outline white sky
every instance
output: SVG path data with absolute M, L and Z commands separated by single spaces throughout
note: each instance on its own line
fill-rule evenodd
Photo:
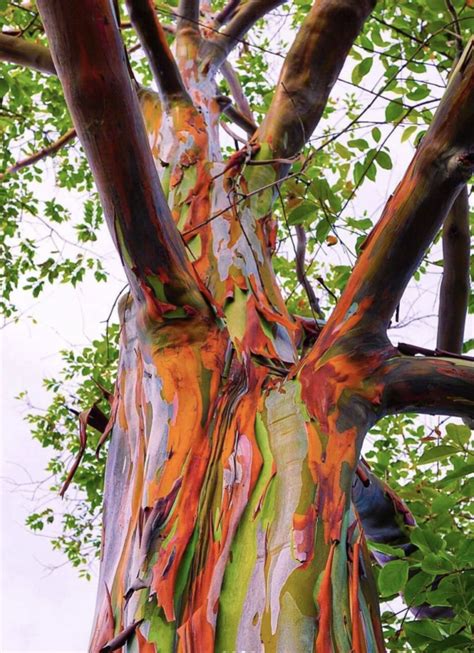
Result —
M 27 410 L 24 404 L 13 398 L 27 387 L 31 402 L 37 406 L 47 406 L 48 396 L 41 384 L 44 376 L 53 376 L 62 367 L 57 350 L 73 345 L 82 346 L 101 333 L 111 305 L 124 283 L 117 261 L 111 251 L 111 242 L 107 235 L 98 246 L 115 273 L 105 285 L 86 280 L 77 290 L 67 286 L 49 287 L 33 306 L 31 295 L 23 294 L 19 303 L 24 314 L 34 316 L 38 324 L 24 318 L 16 325 L 10 325 L 0 332 L 2 351 L 2 386 L 0 393 L 2 402 L 1 471 L 2 510 L 1 519 L 2 594 L 1 651 L 39 652 L 86 651 L 95 603 L 95 580 L 89 582 L 80 579 L 63 554 L 52 551 L 49 540 L 33 533 L 24 524 L 26 516 L 38 507 L 38 498 L 31 500 L 30 485 L 14 485 L 45 479 L 44 468 L 50 456 L 32 439 L 23 417 Z M 412 153 L 411 146 L 391 150 L 396 167 L 388 173 L 379 171 L 376 184 L 366 182 L 354 215 L 362 216 L 362 206 L 372 212 L 387 198 L 402 175 Z M 436 310 L 435 296 L 440 277 L 427 276 L 425 289 L 421 295 L 419 288 L 411 291 L 402 304 L 401 317 L 433 314 Z M 413 341 L 422 346 L 433 345 L 435 322 L 430 318 L 390 334 L 395 345 L 400 340 Z M 341 87 L 331 97 L 340 97 L 348 89 Z M 63 203 L 73 208 L 73 201 L 62 199 Z M 51 185 L 44 189 L 44 195 L 51 193 Z M 344 77 L 351 78 L 349 71 Z

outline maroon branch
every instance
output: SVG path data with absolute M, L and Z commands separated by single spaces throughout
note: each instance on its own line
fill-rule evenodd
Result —
M 268 112 L 257 134 L 257 141 L 271 143 L 274 156 L 287 157 L 297 154 L 312 134 L 321 117 L 331 90 L 336 81 L 349 52 L 363 25 L 375 5 L 375 0 L 317 0 L 304 21 L 288 54 L 282 69 L 276 91 Z
M 256 129 L 255 123 L 240 112 L 240 110 L 233 106 L 230 98 L 226 96 L 220 95 L 215 98 L 221 112 L 226 114 L 228 118 L 246 132 L 249 136 L 253 135 Z
M 173 305 L 207 311 L 207 307 L 199 290 L 182 242 L 161 187 L 148 142 L 137 96 L 124 59 L 123 45 L 111 5 L 107 0 L 85 0 L 80 3 L 65 3 L 60 0 L 39 0 L 38 4 L 48 38 L 51 51 L 73 121 L 94 175 L 108 225 L 121 256 L 135 298 L 146 304 L 149 315 L 159 318 Z
M 469 203 L 467 187 L 465 186 L 460 192 L 453 205 L 443 226 L 442 244 L 443 248 L 443 262 L 444 266 L 440 294 L 438 317 L 437 348 L 454 353 L 461 353 L 462 349 L 466 316 L 470 290 L 470 242 L 469 219 Z
M 152 0 L 126 0 L 126 4 L 131 21 L 138 36 L 148 59 L 159 90 L 165 104 L 170 104 L 173 100 L 182 99 L 191 102 L 173 55 L 167 42 L 165 33 L 157 16 Z
M 305 256 L 306 254 L 306 236 L 304 228 L 302 225 L 296 225 L 297 246 L 296 247 L 296 267 L 297 279 L 304 289 L 307 296 L 310 307 L 315 316 L 323 317 L 318 298 L 316 296 L 313 288 L 306 274 Z
M 242 0 L 228 0 L 227 4 L 223 8 L 215 17 L 212 25 L 214 29 L 222 26 L 228 22 L 235 14 Z
M 180 0 L 177 13 L 178 18 L 177 27 L 177 37 L 179 38 L 185 31 L 192 34 L 190 34 L 193 38 L 200 37 L 199 21 L 200 7 L 200 0 Z
M 384 387 L 381 402 L 379 416 L 402 412 L 416 412 L 428 414 L 443 414 L 453 416 L 474 418 L 474 361 L 451 358 L 412 356 L 397 356 L 387 361 L 380 369 L 379 376 Z
M 389 200 L 379 221 L 369 236 L 344 292 L 333 313 L 321 338 L 328 346 L 351 314 L 351 324 L 356 324 L 359 331 L 384 334 L 407 285 L 450 210 L 453 203 L 474 170 L 474 49 L 472 40 L 453 73 L 446 91 L 433 120 L 416 153 L 403 179 Z
M 438 348 L 434 350 L 407 343 L 399 343 L 397 347 L 398 351 L 403 354 L 413 356 L 419 354 L 426 356 L 440 357 L 444 358 L 448 357 L 450 358 L 457 359 L 474 362 L 474 357 L 460 355 L 444 350 Z
M 211 68 L 216 71 L 222 64 L 235 46 L 253 26 L 258 20 L 277 7 L 283 4 L 284 0 L 242 0 L 242 2 L 237 3 L 235 11 L 231 12 L 231 18 L 225 27 L 212 41 L 208 41 L 204 49 L 205 68 Z
M 0 61 L 5 61 L 31 68 L 39 72 L 54 75 L 56 72 L 50 51 L 43 45 L 26 40 L 18 36 L 9 36 L 0 33 Z
M 19 160 L 8 168 L 2 173 L 0 175 L 0 181 L 4 179 L 6 176 L 17 173 L 20 170 L 26 167 L 33 165 L 39 161 L 49 156 L 53 156 L 55 154 L 65 145 L 76 137 L 76 130 L 72 128 L 67 131 L 55 141 L 36 152 L 23 159 Z
M 255 125 L 254 132 L 258 126 L 255 123 L 253 114 L 248 101 L 244 93 L 237 75 L 229 61 L 225 61 L 222 65 L 220 71 L 227 82 L 232 96 L 241 114 L 246 117 L 249 121 Z

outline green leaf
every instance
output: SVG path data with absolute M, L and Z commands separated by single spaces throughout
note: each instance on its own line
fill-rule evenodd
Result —
M 447 439 L 459 445 L 461 448 L 469 442 L 471 438 L 471 430 L 468 426 L 459 424 L 446 424 L 446 439 Z
M 374 550 L 398 558 L 402 558 L 406 555 L 403 549 L 388 545 L 388 544 L 379 543 L 371 541 L 367 542 L 369 550 Z
M 429 9 L 431 9 L 437 12 L 444 12 L 446 8 L 445 0 L 426 0 L 426 3 Z
M 423 620 L 409 622 L 405 622 L 404 627 L 405 631 L 409 634 L 414 634 L 420 637 L 431 640 L 440 640 L 444 637 L 440 632 L 438 627 L 434 622 L 428 619 L 421 619 Z
M 418 129 L 418 125 L 412 125 L 408 127 L 404 130 L 404 131 L 401 138 L 401 142 L 403 142 L 407 141 L 414 132 Z
M 378 583 L 380 592 L 382 596 L 389 596 L 398 593 L 404 589 L 408 579 L 409 563 L 402 560 L 396 560 L 388 563 L 382 568 L 378 577 Z
M 430 94 L 430 90 L 427 85 L 421 84 L 407 94 L 407 99 L 415 101 L 419 101 L 429 96 Z
M 371 132 L 373 137 L 376 142 L 379 142 L 381 138 L 381 132 L 379 128 L 378 127 L 374 127 Z
M 307 200 L 304 200 L 302 203 L 289 212 L 288 217 L 288 221 L 289 225 L 295 225 L 313 221 L 316 217 L 316 207 L 314 203 Z
M 422 571 L 417 571 L 408 581 L 404 590 L 404 599 L 409 606 L 416 606 L 420 605 L 424 602 L 425 593 L 430 587 L 434 579 L 432 575 Z
M 334 145 L 335 152 L 336 151 L 342 158 L 346 159 L 350 159 L 352 157 L 351 153 L 345 146 L 338 142 Z
M 403 104 L 398 101 L 391 101 L 387 106 L 385 112 L 385 117 L 388 122 L 397 122 L 401 117 L 405 111 Z
M 0 77 L 0 97 L 3 97 L 8 92 L 9 88 L 9 84 L 6 78 L 4 77 Z
M 463 464 L 458 468 L 448 473 L 445 477 L 441 479 L 437 482 L 438 486 L 443 487 L 449 484 L 454 480 L 461 478 L 466 478 L 473 474 L 474 474 L 474 463 L 469 464 Z
M 420 465 L 427 464 L 440 460 L 460 451 L 458 448 L 448 445 L 438 445 L 440 446 L 435 446 L 428 449 L 423 453 L 418 462 Z
M 464 342 L 463 347 L 463 353 L 467 353 L 473 349 L 474 349 L 474 338 L 472 338 Z
M 417 527 L 410 534 L 411 542 L 414 544 L 424 552 L 432 552 L 436 553 L 444 548 L 442 538 L 438 535 L 428 530 Z
M 381 150 L 377 153 L 376 158 L 376 162 L 384 169 L 388 169 L 386 170 L 392 169 L 393 166 L 392 161 L 388 153 L 382 150 Z
M 362 151 L 368 149 L 369 145 L 365 139 L 354 139 L 347 142 L 350 147 L 354 147 Z
M 358 186 L 362 181 L 366 171 L 365 166 L 360 162 L 356 162 L 355 166 L 354 167 L 353 176 L 355 184 Z
M 440 641 L 430 643 L 425 653 L 445 653 L 452 650 L 471 650 L 472 640 L 468 635 L 458 633 L 444 638 Z
M 328 218 L 324 217 L 323 219 L 318 222 L 315 233 L 316 240 L 321 243 L 325 240 L 329 233 L 331 229 L 332 225 Z
M 440 555 L 432 554 L 427 554 L 424 558 L 421 564 L 422 570 L 428 573 L 437 575 L 445 573 L 449 573 L 454 570 L 451 562 L 444 557 Z
M 367 75 L 371 69 L 373 62 L 373 57 L 369 57 L 364 59 L 359 63 L 355 66 L 352 72 L 351 79 L 354 84 L 358 85 L 363 78 L 363 77 Z

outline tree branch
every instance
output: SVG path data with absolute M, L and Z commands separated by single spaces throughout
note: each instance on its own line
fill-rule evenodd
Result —
M 27 157 L 18 161 L 0 174 L 0 181 L 4 179 L 7 175 L 13 174 L 24 168 L 34 164 L 46 157 L 53 155 L 65 145 L 76 137 L 76 130 L 72 128 L 67 131 L 55 141 L 47 146 Z
M 168 45 L 164 31 L 158 18 L 152 0 L 126 0 L 127 9 L 132 23 L 149 61 L 153 74 L 161 95 L 165 104 L 169 104 L 174 100 L 180 99 L 190 102 L 189 96 L 185 87 L 173 55 Z
M 196 36 L 200 37 L 199 23 L 200 9 L 200 0 L 180 0 L 177 13 L 178 17 L 177 28 L 177 34 L 178 38 L 185 30 L 191 32 L 194 37 Z
M 31 68 L 39 72 L 52 75 L 56 74 L 55 67 L 49 49 L 39 44 L 28 41 L 20 37 L 13 36 L 9 36 L 0 33 L 0 61 L 4 61 Z
M 200 0 L 180 0 L 176 13 L 178 20 L 176 27 L 176 51 L 179 61 L 179 56 L 180 52 L 187 52 L 190 45 L 194 48 L 198 48 L 201 41 L 201 33 L 199 19 L 199 10 Z M 193 55 L 193 59 L 197 58 Z
M 429 414 L 442 414 L 461 417 L 474 418 L 474 361 L 455 358 L 398 356 L 389 360 L 380 368 L 379 375 L 384 387 L 381 402 L 379 417 L 383 415 L 410 411 Z
M 314 315 L 322 318 L 323 314 L 320 307 L 318 298 L 316 296 L 313 288 L 306 275 L 305 257 L 306 255 L 306 236 L 304 228 L 302 225 L 296 225 L 295 229 L 297 238 L 296 257 L 296 267 L 297 279 L 304 289 L 306 293 L 310 307 Z
M 250 120 L 235 107 L 233 106 L 230 98 L 226 96 L 220 95 L 215 98 L 222 113 L 226 114 L 228 118 L 246 132 L 250 137 L 255 132 L 256 126 L 254 122 Z
M 451 352 L 439 349 L 434 350 L 407 343 L 398 343 L 397 349 L 400 353 L 413 356 L 417 354 L 421 354 L 425 356 L 445 357 L 469 361 L 474 361 L 474 357 L 464 356 L 455 354 Z
M 374 6 L 376 0 L 320 0 L 315 3 L 304 21 L 288 54 L 282 69 L 276 91 L 268 112 L 256 136 L 258 142 L 266 142 L 270 144 L 274 156 L 285 157 L 297 154 L 310 137 L 321 117 L 331 90 L 335 83 L 353 43 Z
M 364 331 L 384 333 L 408 283 L 444 220 L 458 194 L 474 170 L 474 56 L 473 39 L 457 65 L 430 127 L 423 139 L 403 179 L 389 200 L 379 221 L 362 247 L 362 252 L 343 294 L 334 311 L 322 336 L 327 346 L 340 332 L 341 326 L 351 314 L 351 325 L 357 324 L 360 333 Z
M 226 23 L 234 16 L 237 9 L 241 1 L 242 0 L 228 0 L 227 4 L 223 8 L 215 17 L 213 24 L 213 28 L 218 28 Z
M 108 224 L 123 261 L 134 297 L 145 304 L 151 317 L 158 319 L 170 311 L 188 306 L 207 312 L 207 307 L 198 288 L 181 239 L 174 223 L 160 184 L 149 146 L 137 96 L 129 76 L 124 56 L 123 45 L 110 4 L 107 0 L 85 0 L 80 3 L 65 3 L 60 0 L 39 0 L 38 4 L 58 73 L 72 118 L 92 169 Z
M 212 67 L 215 71 L 221 66 L 233 48 L 253 26 L 258 20 L 277 7 L 284 3 L 284 0 L 244 0 L 238 3 L 235 10 L 231 15 L 232 17 L 226 26 L 212 41 L 208 41 L 204 48 L 204 55 L 205 69 Z
M 227 82 L 232 96 L 238 108 L 244 117 L 246 117 L 249 121 L 255 125 L 254 132 L 257 128 L 252 111 L 240 84 L 239 78 L 229 61 L 225 61 L 222 65 L 220 71 Z
M 376 543 L 386 544 L 403 550 L 406 557 L 414 553 L 419 549 L 410 541 L 409 528 L 417 525 L 409 509 L 396 493 L 384 482 L 375 475 L 365 463 L 361 461 L 358 466 L 354 477 L 351 498 L 361 523 L 364 533 L 368 539 Z M 424 604 L 420 606 L 409 606 L 416 618 L 452 618 L 453 614 L 451 607 L 439 607 Z M 373 550 L 373 556 L 378 563 L 384 565 L 394 557 Z M 413 570 L 412 575 L 420 572 Z
M 470 242 L 469 219 L 469 201 L 467 187 L 465 186 L 458 195 L 444 224 L 442 238 L 444 267 L 440 293 L 437 341 L 437 348 L 454 353 L 461 353 L 463 342 L 466 317 L 470 288 Z

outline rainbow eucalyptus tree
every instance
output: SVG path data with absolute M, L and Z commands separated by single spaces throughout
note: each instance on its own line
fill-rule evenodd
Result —
M 285 57 L 271 101 L 262 121 L 256 123 L 228 57 L 257 21 L 284 3 L 277 0 L 230 0 L 217 11 L 200 0 L 180 0 L 173 28 L 164 29 L 152 0 L 126 0 L 127 13 L 149 62 L 159 93 L 144 88 L 135 81 L 122 39 L 117 5 L 110 0 L 37 0 L 49 48 L 13 35 L 1 35 L 2 58 L 59 77 L 74 127 L 64 138 L 79 137 L 94 177 L 109 229 L 131 289 L 119 308 L 121 327 L 119 368 L 108 421 L 97 409 L 82 416 L 83 430 L 88 423 L 110 437 L 105 482 L 99 588 L 90 651 L 228 651 L 343 652 L 384 651 L 377 592 L 366 539 L 409 547 L 406 532 L 414 522 L 405 507 L 359 460 L 365 436 L 381 417 L 406 411 L 474 418 L 474 364 L 460 355 L 466 299 L 465 265 L 453 265 L 455 279 L 445 278 L 444 301 L 457 283 L 456 311 L 443 310 L 437 351 L 394 347 L 386 333 L 406 287 L 449 213 L 445 256 L 460 257 L 456 237 L 465 212 L 466 184 L 474 169 L 474 53 L 471 42 L 459 58 L 442 99 L 412 161 L 365 242 L 340 298 L 325 321 L 304 271 L 305 233 L 298 227 L 297 273 L 310 298 L 316 319 L 302 319 L 289 312 L 272 265 L 278 228 L 276 217 L 287 215 L 280 185 L 306 166 L 305 149 L 326 107 L 332 87 L 375 4 L 375 0 L 319 0 L 303 8 L 305 16 Z M 245 129 L 247 141 L 231 155 L 220 143 L 222 114 Z M 216 80 L 223 73 L 234 98 L 223 96 Z M 456 325 L 445 323 L 449 312 Z

